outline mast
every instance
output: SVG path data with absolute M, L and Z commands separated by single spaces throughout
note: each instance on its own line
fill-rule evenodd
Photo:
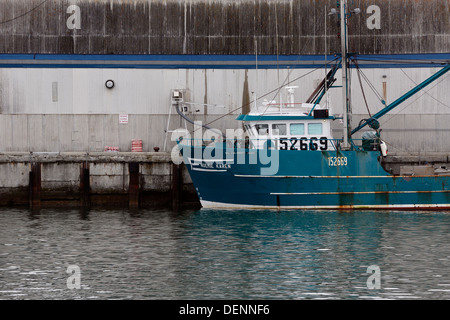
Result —
M 340 5 L 340 9 L 341 43 L 342 59 L 341 61 L 342 65 L 342 69 L 343 107 L 343 126 L 344 132 L 343 143 L 342 148 L 347 150 L 351 147 L 349 141 L 351 138 L 351 131 L 349 109 L 348 85 L 347 68 L 347 27 L 346 20 L 347 0 L 341 0 Z
M 324 29 L 325 37 L 324 35 L 325 59 L 325 79 L 327 76 L 327 7 L 325 4 L 325 8 L 324 12 L 325 12 L 324 23 L 325 31 Z M 329 107 L 328 102 L 327 87 L 328 83 L 326 81 L 324 89 L 324 94 L 326 97 L 326 105 L 325 103 L 327 110 Z

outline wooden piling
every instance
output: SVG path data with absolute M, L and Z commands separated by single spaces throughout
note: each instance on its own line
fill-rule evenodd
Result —
M 181 166 L 173 163 L 172 166 L 172 208 L 174 211 L 178 211 L 180 207 L 181 199 L 181 186 L 182 182 L 181 175 Z
M 130 162 L 129 165 L 129 207 L 132 208 L 138 208 L 139 206 L 140 183 L 139 163 L 134 162 Z
M 30 208 L 39 208 L 41 205 L 41 163 L 32 163 L 31 166 L 31 170 L 29 173 L 29 204 Z
M 85 208 L 90 206 L 90 174 L 89 163 L 85 162 L 83 162 L 80 169 L 80 205 Z

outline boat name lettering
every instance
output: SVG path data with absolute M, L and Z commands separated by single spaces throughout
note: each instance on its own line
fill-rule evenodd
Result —
M 318 138 L 316 137 L 312 137 L 309 139 L 305 137 L 299 137 L 301 138 L 294 137 L 289 138 L 280 138 L 280 150 L 302 150 L 302 151 L 306 150 L 315 151 L 319 149 L 323 151 L 328 149 L 328 141 L 327 137 L 322 137 Z
M 328 165 L 331 166 L 347 166 L 347 157 L 328 157 Z
M 230 164 L 226 164 L 218 163 L 211 162 L 211 163 L 202 162 L 200 165 L 200 167 L 207 169 L 212 169 L 216 168 L 223 169 L 229 169 L 231 168 Z M 215 164 L 215 167 L 214 165 Z

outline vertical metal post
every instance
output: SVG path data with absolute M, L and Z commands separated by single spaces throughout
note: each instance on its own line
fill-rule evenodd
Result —
M 349 136 L 350 129 L 348 109 L 348 90 L 347 67 L 347 29 L 346 18 L 347 4 L 347 0 L 341 0 L 340 7 L 341 31 L 341 36 L 342 66 L 342 76 L 343 98 L 343 116 L 344 126 L 343 124 L 344 131 L 343 144 L 342 149 L 349 149 L 349 142 L 350 134 Z
M 168 117 L 166 128 L 164 142 L 163 151 L 166 152 L 167 150 L 166 151 L 167 142 L 169 131 L 171 117 L 172 109 L 173 105 L 171 104 L 169 108 L 169 112 Z

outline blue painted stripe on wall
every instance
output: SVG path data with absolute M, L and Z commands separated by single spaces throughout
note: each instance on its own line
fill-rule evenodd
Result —
M 325 55 L 295 55 L 287 56 L 265 55 L 258 56 L 252 55 L 84 55 L 26 54 L 0 54 L 0 67 L 5 68 L 144 68 L 169 69 L 178 68 L 234 69 L 246 69 L 303 68 L 316 68 L 324 65 Z M 435 67 L 439 67 L 443 64 L 450 63 L 450 53 L 443 54 L 408 54 L 386 55 L 357 55 L 358 63 L 361 68 Z M 330 55 L 327 59 L 329 63 L 338 58 Z

